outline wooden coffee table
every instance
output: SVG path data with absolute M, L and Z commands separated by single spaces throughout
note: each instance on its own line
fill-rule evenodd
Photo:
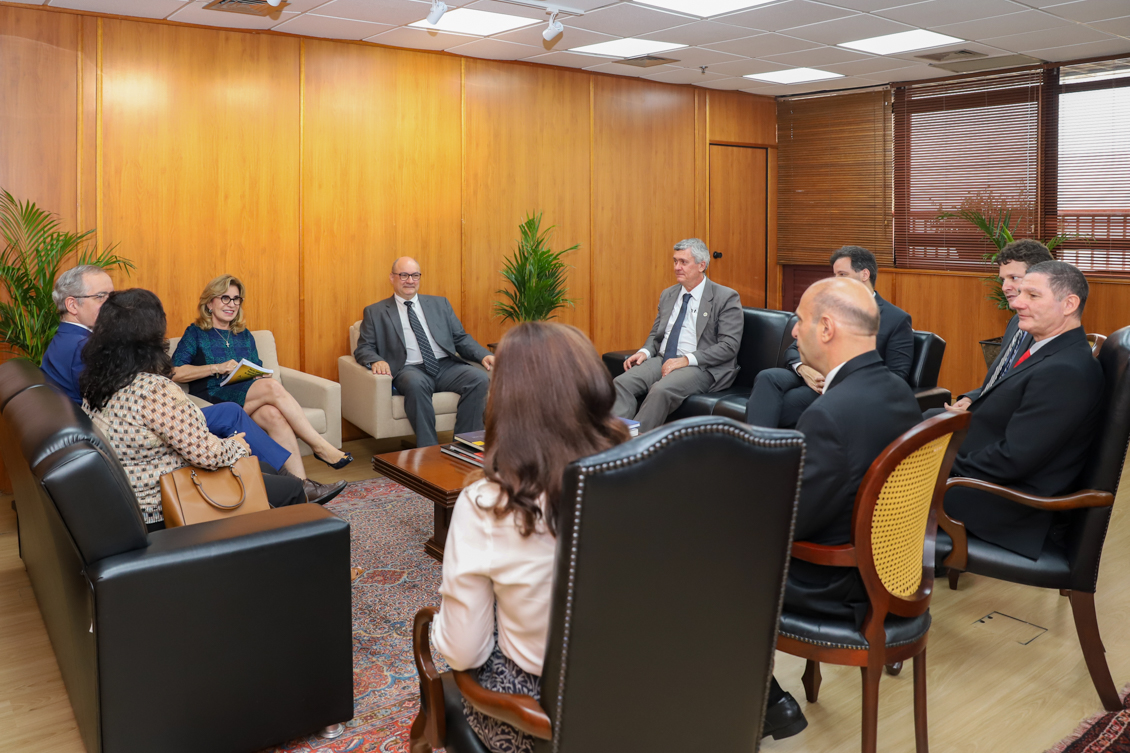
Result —
M 372 456 L 372 466 L 374 470 L 432 501 L 434 505 L 434 528 L 432 537 L 424 543 L 425 552 L 441 562 L 453 507 L 462 489 L 470 483 L 469 476 L 481 469 L 441 453 L 440 445 Z

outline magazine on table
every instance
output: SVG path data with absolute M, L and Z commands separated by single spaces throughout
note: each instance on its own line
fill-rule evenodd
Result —
M 481 454 L 478 454 L 457 444 L 452 444 L 441 447 L 441 452 L 444 454 L 462 461 L 480 468 L 484 467 Z
M 455 441 L 474 450 L 483 451 L 485 448 L 485 430 L 462 433 L 453 436 Z
M 273 370 L 265 368 L 253 363 L 246 359 L 242 359 L 239 364 L 220 384 L 221 387 L 229 384 L 233 384 L 253 379 L 264 376 L 269 376 L 273 374 Z

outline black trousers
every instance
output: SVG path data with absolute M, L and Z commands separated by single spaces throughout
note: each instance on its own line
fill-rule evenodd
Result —
M 273 508 L 306 503 L 307 501 L 302 481 L 295 476 L 280 476 L 276 470 L 260 459 L 259 463 L 269 504 Z M 149 533 L 166 528 L 165 522 L 163 520 L 147 524 L 147 529 Z
M 758 372 L 747 406 L 746 420 L 748 424 L 769 428 L 794 428 L 803 412 L 819 397 L 792 368 L 771 368 Z
M 405 413 L 416 435 L 418 448 L 438 444 L 432 395 L 436 392 L 454 392 L 460 395 L 454 430 L 456 434 L 484 429 L 484 416 L 490 381 L 488 373 L 484 370 L 449 357 L 438 360 L 439 370 L 435 378 L 428 375 L 422 365 L 406 365 L 393 379 L 393 385 L 399 394 L 405 397 Z

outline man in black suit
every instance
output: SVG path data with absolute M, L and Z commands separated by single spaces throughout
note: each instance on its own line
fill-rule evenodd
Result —
M 762 370 L 756 377 L 747 408 L 747 423 L 774 428 L 794 428 L 801 415 L 819 396 L 825 383 L 826 376 L 804 360 L 794 343 L 786 353 L 787 367 Z M 876 343 L 878 354 L 891 372 L 905 381 L 909 380 L 914 350 L 913 330 L 910 315 L 882 298 L 873 288 L 878 269 L 874 254 L 860 246 L 844 246 L 832 254 L 830 261 L 834 276 L 858 280 L 869 288 L 878 306 L 880 320 Z
M 1104 377 L 1080 323 L 1090 287 L 1080 270 L 1065 262 L 1049 261 L 1033 265 L 1027 272 L 1012 303 L 1020 329 L 1032 338 L 1029 346 L 1012 361 L 1006 371 L 971 400 L 968 409 L 972 415 L 968 433 L 954 462 L 953 475 L 975 478 L 1040 496 L 1056 496 L 1073 491 L 1100 419 Z M 945 511 L 979 538 L 1032 559 L 1038 558 L 1053 528 L 1054 514 L 1027 507 L 978 490 L 957 487 L 946 493 Z
M 922 420 L 917 401 L 905 380 L 889 371 L 875 347 L 880 325 L 879 308 L 869 287 L 853 279 L 832 278 L 816 282 L 804 293 L 797 310 L 798 319 L 793 331 L 803 362 L 826 376 L 826 387 L 804 413 L 795 427 L 805 435 L 806 453 L 793 539 L 828 545 L 850 544 L 852 516 L 857 489 L 872 462 L 890 443 Z M 787 611 L 854 621 L 861 626 L 869 602 L 858 569 L 820 566 L 794 559 L 790 564 L 784 599 Z M 806 723 L 797 703 L 773 680 L 764 731 L 778 739 L 800 731 Z
M 1046 245 L 1034 240 L 1022 239 L 1008 244 L 999 252 L 997 259 L 1003 294 L 1011 304 L 1019 292 L 1020 285 L 1029 268 L 1040 263 L 1054 260 Z M 962 395 L 952 403 L 945 406 L 947 410 L 957 411 L 966 410 L 980 394 L 1008 371 L 1011 365 L 1028 346 L 1032 339 L 1030 334 L 1019 329 L 1019 318 L 1014 315 L 1007 325 L 1000 352 L 988 370 L 982 386 Z
M 401 257 L 394 263 L 389 277 L 395 295 L 365 308 L 357 347 L 353 355 L 358 363 L 371 369 L 373 373 L 392 376 L 394 389 L 405 398 L 405 412 L 417 437 L 417 446 L 422 447 L 438 444 L 432 395 L 438 391 L 456 392 L 460 395 L 455 424 L 455 434 L 481 430 L 489 385 L 488 373 L 470 364 L 480 364 L 490 371 L 495 357 L 466 333 L 446 297 L 418 295 L 421 274 L 419 265 L 411 257 Z

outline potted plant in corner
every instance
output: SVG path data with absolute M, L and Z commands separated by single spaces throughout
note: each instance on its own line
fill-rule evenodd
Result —
M 106 269 L 116 268 L 130 270 L 135 266 L 128 260 L 114 254 L 114 247 L 98 251 L 94 244 L 93 231 L 75 233 L 60 230 L 57 217 L 29 201 L 21 203 L 6 191 L 0 191 L 0 232 L 4 245 L 0 255 L 0 282 L 9 300 L 0 303 L 0 343 L 10 352 L 27 358 L 38 365 L 59 324 L 60 318 L 51 294 L 62 263 L 73 255 L 75 265 L 91 265 Z
M 505 262 L 501 274 L 510 284 L 511 288 L 495 291 L 504 298 L 494 303 L 494 314 L 505 321 L 517 322 L 547 320 L 553 318 L 558 310 L 567 306 L 572 307 L 576 301 L 567 298 L 567 270 L 571 267 L 561 260 L 564 255 L 579 248 L 579 243 L 561 251 L 552 251 L 549 242 L 555 225 L 541 231 L 542 214 L 532 215 L 528 214 L 526 220 L 519 225 L 520 237 L 516 251 Z
M 956 211 L 941 211 L 935 218 L 940 221 L 955 219 L 962 219 L 980 229 L 996 247 L 996 252 L 982 255 L 985 261 L 996 266 L 999 253 L 1005 246 L 1015 240 L 1013 230 L 1019 222 L 1013 223 L 1014 210 L 1010 208 L 1005 200 L 994 197 L 991 191 L 969 195 Z M 983 283 L 991 289 L 985 299 L 994 303 L 998 310 L 1009 310 L 1008 301 L 1003 292 L 1001 277 L 995 276 L 982 278 Z M 1003 339 L 1000 336 L 979 342 L 987 368 L 991 366 L 999 352 Z M 1058 235 L 1042 243 L 1052 252 L 1072 236 Z

